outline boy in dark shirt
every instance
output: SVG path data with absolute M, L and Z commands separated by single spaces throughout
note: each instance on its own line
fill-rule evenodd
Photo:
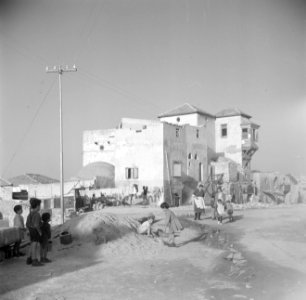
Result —
M 41 230 L 42 234 L 40 243 L 41 247 L 41 262 L 46 263 L 50 263 L 51 261 L 51 260 L 47 258 L 48 246 L 49 240 L 51 237 L 51 227 L 49 223 L 51 218 L 50 214 L 46 212 L 42 214 L 42 221 Z
M 43 266 L 43 264 L 42 263 L 38 261 L 38 253 L 39 245 L 42 233 L 41 232 L 41 218 L 39 212 L 40 210 L 41 200 L 35 198 L 31 198 L 30 201 L 31 210 L 27 218 L 26 225 L 29 231 L 31 244 L 31 256 L 27 259 L 27 264 L 31 264 L 32 262 L 32 266 Z

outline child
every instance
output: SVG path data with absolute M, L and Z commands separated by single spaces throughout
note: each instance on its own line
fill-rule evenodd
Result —
M 230 200 L 228 200 L 226 204 L 226 208 L 229 219 L 229 222 L 233 222 L 233 206 Z
M 27 263 L 28 264 L 32 264 L 32 266 L 43 266 L 43 264 L 42 263 L 38 261 L 38 251 L 40 240 L 42 235 L 40 225 L 41 227 L 41 218 L 39 212 L 40 210 L 41 200 L 40 200 L 36 198 L 31 198 L 30 201 L 31 210 L 27 218 L 26 225 L 29 231 L 31 244 L 31 254 L 29 258 L 28 256 Z
M 154 221 L 154 215 L 150 215 L 147 220 L 140 225 L 138 229 L 138 233 L 141 234 L 147 234 L 148 236 L 152 235 L 152 228 L 151 228 Z
M 15 216 L 13 222 L 15 227 L 19 228 L 20 232 L 20 240 L 15 243 L 14 246 L 13 251 L 13 255 L 17 257 L 26 255 L 24 253 L 20 252 L 20 244 L 24 237 L 25 228 L 24 223 L 24 219 L 22 215 L 23 212 L 22 207 L 21 205 L 15 205 L 14 208 Z
M 165 214 L 165 231 L 169 236 L 168 242 L 164 243 L 170 247 L 176 247 L 174 240 L 175 234 L 183 230 L 183 227 L 180 222 L 176 216 L 169 208 L 169 204 L 165 202 L 163 202 L 160 206 L 163 210 Z
M 223 203 L 221 199 L 218 199 L 217 204 L 217 216 L 218 224 L 221 224 L 222 226 L 223 217 L 225 210 Z
M 205 215 L 205 208 L 206 208 L 204 200 L 205 194 L 204 185 L 200 183 L 197 189 L 194 191 L 193 196 L 193 202 L 195 217 L 194 215 L 194 220 L 200 220 L 201 215 L 202 211 Z
M 41 232 L 42 234 L 40 242 L 41 248 L 41 262 L 44 263 L 50 263 L 51 261 L 51 260 L 47 258 L 48 247 L 49 239 L 51 239 L 51 228 L 49 223 L 50 221 L 50 213 L 49 213 L 45 212 L 47 213 L 43 213 L 41 219 L 42 219 Z

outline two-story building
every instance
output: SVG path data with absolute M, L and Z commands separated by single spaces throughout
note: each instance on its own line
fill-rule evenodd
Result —
M 144 120 L 123 118 L 117 128 L 102 130 L 88 130 L 83 132 L 83 166 L 96 162 L 103 162 L 113 166 L 116 187 L 125 188 L 127 192 L 136 184 L 140 189 L 144 186 L 148 186 L 150 190 L 159 189 L 163 192 L 165 201 L 173 202 L 173 195 L 184 193 L 188 196 L 197 183 L 206 181 L 210 172 L 210 162 L 215 160 L 219 156 L 224 156 L 249 171 L 252 154 L 258 149 L 256 143 L 258 126 L 250 121 L 250 116 L 238 110 L 227 110 L 213 115 L 187 103 L 157 116 L 160 120 Z

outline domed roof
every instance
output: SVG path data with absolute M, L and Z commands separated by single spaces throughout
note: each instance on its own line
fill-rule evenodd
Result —
M 80 179 L 92 179 L 96 177 L 104 177 L 113 179 L 115 176 L 115 168 L 113 165 L 106 162 L 95 162 L 87 165 L 82 168 L 78 173 L 76 177 Z

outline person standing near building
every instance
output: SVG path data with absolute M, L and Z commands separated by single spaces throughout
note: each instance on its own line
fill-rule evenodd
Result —
M 205 204 L 204 199 L 205 195 L 204 186 L 201 182 L 198 186 L 198 188 L 194 191 L 193 196 L 194 215 L 194 220 L 200 220 L 201 214 L 204 213 L 205 215 Z
M 22 207 L 21 205 L 16 205 L 15 204 L 14 209 L 15 214 L 13 222 L 14 223 L 14 227 L 19 228 L 20 234 L 20 240 L 15 243 L 13 253 L 14 251 L 14 256 L 18 257 L 20 256 L 24 256 L 25 254 L 21 252 L 19 248 L 22 240 L 23 240 L 24 236 L 24 232 L 26 231 L 24 223 L 24 219 L 22 215 L 23 212 Z
M 142 192 L 143 198 L 143 204 L 147 204 L 147 200 L 148 188 L 147 186 L 143 186 L 143 194 Z
M 51 227 L 49 223 L 51 218 L 50 214 L 46 212 L 47 213 L 43 213 L 41 219 L 42 219 L 41 230 L 42 234 L 40 242 L 41 250 L 41 262 L 45 263 L 49 263 L 52 261 L 51 260 L 47 258 L 47 256 L 49 241 L 51 238 Z
M 40 210 L 41 200 L 36 198 L 31 198 L 30 201 L 31 210 L 27 218 L 26 225 L 29 231 L 31 244 L 31 255 L 27 260 L 27 264 L 32 264 L 32 266 L 43 266 L 43 264 L 42 263 L 38 261 L 38 256 L 39 246 L 42 234 L 41 229 L 41 218 L 39 212 Z

